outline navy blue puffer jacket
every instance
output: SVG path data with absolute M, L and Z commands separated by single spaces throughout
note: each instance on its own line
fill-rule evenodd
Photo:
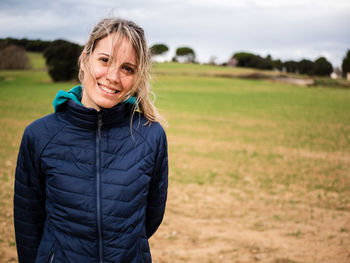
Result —
M 134 105 L 126 103 L 120 104 L 111 109 L 104 109 L 99 112 L 93 109 L 83 107 L 69 99 L 62 105 L 61 110 L 38 120 L 29 125 L 24 133 L 18 158 L 15 180 L 14 213 L 16 239 L 19 262 L 82 263 L 132 263 L 151 262 L 148 238 L 156 231 L 162 220 L 166 203 L 168 168 L 166 136 L 161 126 L 157 123 L 145 126 L 146 120 L 140 113 L 135 113 L 131 123 L 131 115 Z

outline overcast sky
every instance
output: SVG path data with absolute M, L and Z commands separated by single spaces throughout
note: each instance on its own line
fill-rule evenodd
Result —
M 284 61 L 288 59 L 299 60 L 303 58 L 314 60 L 320 56 L 324 56 L 335 66 L 340 66 L 343 57 L 350 46 L 350 0 L 126 0 L 33 0 L 29 1 L 21 0 L 0 0 L 0 38 L 10 37 L 49 40 L 64 39 L 81 44 L 85 43 L 92 28 L 97 21 L 105 16 L 114 15 L 133 20 L 145 29 L 149 45 L 157 43 L 166 43 L 170 49 L 168 53 L 169 58 L 173 56 L 177 47 L 188 46 L 193 48 L 200 62 L 206 62 L 213 56 L 218 57 L 217 62 L 227 61 L 235 52 L 244 51 L 255 53 L 264 56 L 271 54 L 274 60 L 280 58 Z

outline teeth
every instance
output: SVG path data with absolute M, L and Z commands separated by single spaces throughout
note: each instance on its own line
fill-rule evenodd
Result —
M 116 94 L 116 91 L 106 88 L 108 87 L 103 86 L 99 86 L 100 88 L 108 93 L 114 94 L 115 92 Z

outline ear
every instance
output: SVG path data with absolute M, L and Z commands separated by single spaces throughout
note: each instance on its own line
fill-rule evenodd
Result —
M 81 53 L 81 54 L 79 58 L 79 72 L 78 77 L 81 83 L 83 83 L 84 79 L 84 72 L 86 72 L 87 68 L 86 62 L 87 54 L 85 50 Z
M 80 59 L 80 66 L 81 70 L 87 69 L 86 68 L 86 64 L 87 54 L 85 50 L 84 49 L 80 56 L 79 61 Z

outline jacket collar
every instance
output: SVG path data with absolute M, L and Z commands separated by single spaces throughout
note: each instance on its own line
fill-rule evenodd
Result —
M 133 111 L 134 106 L 133 104 L 125 103 L 119 104 L 109 109 L 102 109 L 98 111 L 92 108 L 87 108 L 77 103 L 72 100 L 68 100 L 65 104 L 60 110 L 67 113 L 70 121 L 76 126 L 79 126 L 89 128 L 96 128 L 98 125 L 98 121 L 101 117 L 103 127 L 117 125 L 115 124 L 127 123 L 129 122 Z
M 68 113 L 70 119 L 74 124 L 85 127 L 97 127 L 98 118 L 101 117 L 103 127 L 104 126 L 115 125 L 115 124 L 129 120 L 133 110 L 136 105 L 136 100 L 134 97 L 130 97 L 128 100 L 118 104 L 110 109 L 102 109 L 98 112 L 96 109 L 90 108 L 85 107 L 81 102 L 82 87 L 80 85 L 73 88 L 67 92 L 60 90 L 56 96 L 53 103 L 55 111 L 58 112 L 64 111 L 64 112 Z

